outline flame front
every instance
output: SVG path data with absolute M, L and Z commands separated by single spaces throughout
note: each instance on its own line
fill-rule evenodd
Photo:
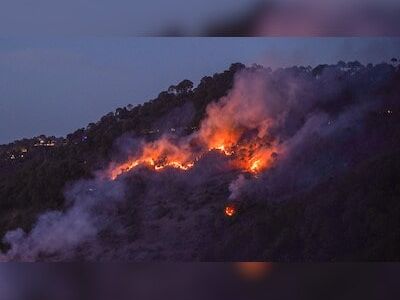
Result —
M 119 165 L 112 167 L 109 172 L 109 176 L 113 181 L 119 176 L 131 170 L 140 165 L 143 165 L 158 171 L 168 167 L 184 170 L 187 170 L 193 167 L 195 162 L 195 156 L 184 144 L 178 145 L 173 144 L 172 141 L 165 137 L 164 137 L 154 142 L 143 144 L 141 156 L 133 157 L 127 161 Z
M 258 144 L 254 142 L 246 144 L 227 145 L 221 144 L 215 147 L 207 145 L 206 149 L 197 153 L 191 150 L 187 143 L 179 146 L 174 145 L 169 139 L 165 137 L 157 141 L 143 145 L 141 155 L 132 158 L 121 164 L 111 167 L 109 171 L 109 177 L 113 180 L 139 166 L 145 166 L 154 170 L 159 171 L 169 167 L 186 171 L 194 167 L 197 161 L 209 151 L 218 151 L 222 154 L 230 158 L 232 166 L 245 172 L 256 174 L 261 172 L 268 168 L 273 163 L 273 154 L 275 150 L 274 146 Z
M 185 171 L 191 169 L 208 151 L 218 151 L 229 158 L 233 167 L 248 173 L 257 174 L 267 169 L 272 165 L 277 147 L 268 133 L 272 122 L 268 115 L 265 101 L 255 100 L 251 98 L 243 98 L 244 93 L 233 89 L 230 94 L 219 101 L 209 104 L 206 110 L 206 117 L 202 120 L 199 130 L 186 137 L 180 138 L 169 136 L 164 136 L 153 142 L 146 143 L 142 145 L 140 154 L 129 159 L 123 163 L 109 168 L 108 176 L 113 180 L 119 176 L 139 166 L 146 166 L 155 170 L 159 171 L 169 167 Z

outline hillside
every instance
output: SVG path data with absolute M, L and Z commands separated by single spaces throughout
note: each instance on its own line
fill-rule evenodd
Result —
M 399 200 L 400 164 L 399 154 L 400 138 L 400 69 L 394 63 L 364 66 L 357 62 L 311 67 L 293 67 L 272 71 L 257 65 L 249 67 L 236 63 L 222 73 L 203 78 L 197 88 L 187 79 L 142 105 L 119 108 L 99 120 L 62 138 L 41 136 L 0 146 L 0 236 L 7 236 L 1 247 L 11 260 L 222 260 L 277 260 L 281 261 L 334 260 L 398 260 L 400 251 L 400 204 Z M 170 168 L 158 173 L 145 167 L 126 171 L 120 178 L 105 181 L 98 173 L 108 169 L 111 161 L 116 165 L 124 162 L 142 147 L 155 145 L 165 137 L 192 151 L 199 148 L 198 136 L 215 106 L 219 109 L 217 119 L 229 119 L 228 101 L 243 93 L 234 94 L 241 76 L 246 79 L 243 89 L 254 98 L 260 98 L 274 109 L 269 117 L 274 123 L 269 127 L 268 136 L 257 136 L 258 124 L 245 131 L 239 143 L 261 139 L 264 147 L 276 147 L 271 155 L 275 163 L 255 175 L 229 165 L 231 158 L 214 147 L 197 158 L 195 166 L 186 172 Z M 224 206 L 232 202 L 238 212 L 232 219 L 223 215 Z M 269 89 L 266 98 L 256 91 L 265 80 Z M 70 239 L 58 244 L 53 239 L 61 234 Z M 232 197 L 236 184 L 240 187 L 239 197 Z M 251 112 L 253 102 L 242 105 Z M 65 224 L 73 224 L 71 231 L 65 230 Z M 43 234 L 43 241 L 36 240 Z

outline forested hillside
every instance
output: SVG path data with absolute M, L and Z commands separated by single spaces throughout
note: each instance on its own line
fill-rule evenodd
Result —
M 364 66 L 358 62 L 340 62 L 334 65 L 319 65 L 314 68 L 298 66 L 274 70 L 255 65 L 249 67 L 236 63 L 224 72 L 203 78 L 196 88 L 190 80 L 184 80 L 143 105 L 122 107 L 102 117 L 97 123 L 92 123 L 62 138 L 41 136 L 0 146 L 0 237 L 20 227 L 27 235 L 35 228 L 33 236 L 10 238 L 2 243 L 3 252 L 13 249 L 11 259 L 23 258 L 22 249 L 33 247 L 39 248 L 29 259 L 58 260 L 62 259 L 117 260 L 121 258 L 132 260 L 275 260 L 283 261 L 331 260 L 396 260 L 400 258 L 400 70 L 394 58 L 390 63 Z M 212 149 L 185 176 L 173 169 L 157 174 L 149 170 L 124 169 L 128 174 L 110 183 L 100 180 L 97 171 L 107 169 L 111 162 L 121 163 L 139 147 L 138 140 L 150 143 L 167 136 L 184 141 L 195 136 L 217 103 L 222 101 L 221 118 L 226 118 L 228 101 L 245 92 L 247 97 L 263 98 L 272 107 L 268 138 L 262 137 L 264 145 L 275 145 L 272 167 L 256 175 L 226 166 L 227 158 Z M 38 246 L 36 239 L 43 225 L 37 219 L 44 212 L 55 211 L 67 214 L 83 201 L 91 201 L 98 196 L 83 197 L 81 193 L 107 193 L 109 189 L 118 189 L 120 184 L 124 187 L 123 200 L 115 201 L 111 209 L 100 194 L 98 203 L 90 207 L 90 213 L 97 213 L 95 238 L 82 238 L 67 255 L 60 249 Z M 223 206 L 232 199 L 238 213 L 232 219 L 222 215 Z M 255 91 L 266 81 L 268 88 L 267 97 Z M 246 141 L 256 135 L 253 127 L 240 139 Z M 198 148 L 194 138 L 187 143 L 193 150 Z M 238 75 L 251 84 L 242 88 Z M 240 196 L 232 197 L 237 192 L 236 185 L 240 188 Z M 235 83 L 242 89 L 235 93 Z M 120 198 L 108 194 L 107 199 Z M 76 181 L 83 181 L 77 188 Z

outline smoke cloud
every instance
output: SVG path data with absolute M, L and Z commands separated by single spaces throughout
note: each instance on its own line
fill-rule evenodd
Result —
M 184 135 L 176 122 L 176 133 L 162 133 L 160 138 L 150 141 L 124 136 L 118 140 L 121 158 L 111 163 L 109 169 L 97 171 L 94 179 L 75 182 L 65 189 L 66 206 L 64 210 L 48 212 L 41 215 L 29 233 L 17 229 L 6 234 L 3 241 L 11 247 L 0 258 L 4 260 L 60 260 L 81 258 L 91 260 L 197 260 L 206 258 L 218 251 L 220 235 L 229 225 L 222 213 L 224 205 L 230 200 L 248 206 L 253 202 L 284 201 L 288 196 L 312 187 L 347 170 L 352 166 L 386 149 L 390 142 L 378 127 L 372 130 L 368 124 L 373 117 L 385 119 L 392 118 L 393 111 L 399 112 L 399 103 L 395 101 L 396 92 L 377 93 L 390 82 L 397 71 L 392 65 L 384 64 L 368 67 L 356 65 L 337 65 L 316 69 L 297 67 L 272 71 L 258 66 L 247 68 L 236 75 L 233 88 L 225 97 L 209 104 L 197 131 Z M 173 111 L 173 120 L 179 119 Z

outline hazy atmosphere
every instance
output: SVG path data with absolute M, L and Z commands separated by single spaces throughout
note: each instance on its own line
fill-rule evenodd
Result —
M 400 0 L 137 0 L 1 0 L 0 12 L 0 300 L 149 299 L 255 300 L 259 299 L 400 300 L 400 242 Z

